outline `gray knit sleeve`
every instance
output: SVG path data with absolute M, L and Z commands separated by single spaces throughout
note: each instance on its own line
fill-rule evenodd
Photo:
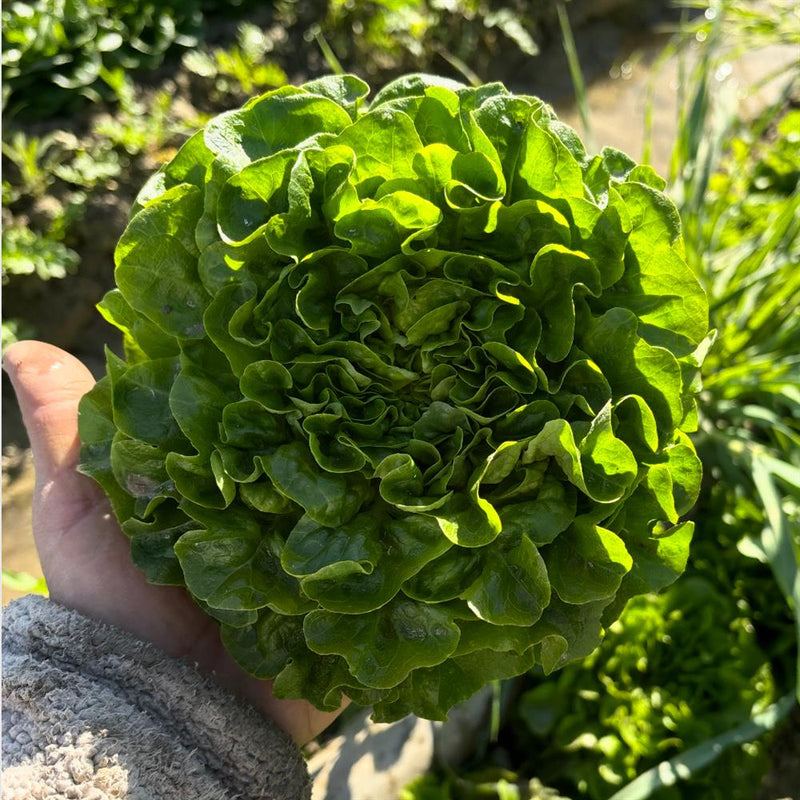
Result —
M 310 796 L 309 777 L 300 751 L 274 724 L 189 665 L 169 658 L 151 645 L 113 627 L 91 620 L 42 597 L 30 596 L 7 605 L 3 617 L 3 797 L 7 800 L 117 800 L 307 800 Z

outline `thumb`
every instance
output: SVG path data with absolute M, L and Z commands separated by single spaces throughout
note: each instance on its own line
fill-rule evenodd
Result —
M 76 472 L 80 447 L 77 419 L 78 406 L 82 397 L 94 384 L 94 378 L 86 367 L 74 357 L 54 346 L 36 341 L 23 341 L 10 346 L 4 355 L 3 366 L 13 385 L 29 437 L 36 471 L 36 488 L 33 505 L 33 530 L 42 566 L 53 596 L 60 591 L 63 573 L 69 566 L 69 553 L 82 553 L 81 558 L 85 563 L 87 554 L 97 550 L 97 544 L 80 537 L 70 537 L 67 544 L 61 534 L 79 521 L 102 500 L 102 493 L 92 480 Z
M 12 382 L 30 440 L 38 480 L 40 484 L 52 481 L 57 476 L 65 483 L 64 490 L 81 492 L 86 480 L 76 473 L 80 446 L 77 427 L 77 409 L 81 398 L 94 384 L 94 378 L 86 367 L 74 357 L 54 346 L 36 341 L 23 341 L 11 345 L 4 356 L 3 365 Z

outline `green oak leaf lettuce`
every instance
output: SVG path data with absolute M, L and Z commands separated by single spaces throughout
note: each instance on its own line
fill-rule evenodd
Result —
M 702 471 L 690 441 L 700 346 L 708 333 L 706 294 L 684 260 L 679 218 L 656 175 L 611 148 L 590 158 L 577 137 L 537 98 L 511 94 L 500 84 L 471 88 L 429 76 L 401 77 L 367 102 L 368 86 L 353 76 L 336 76 L 267 93 L 210 121 L 144 186 L 116 252 L 116 287 L 100 303 L 101 314 L 124 334 L 124 360 L 109 352 L 107 373 L 81 404 L 82 470 L 102 485 L 131 544 L 134 561 L 154 583 L 182 585 L 219 624 L 225 646 L 246 671 L 273 682 L 277 696 L 308 699 L 320 708 L 337 708 L 343 694 L 373 706 L 376 719 L 391 720 L 412 712 L 437 720 L 488 681 L 521 673 L 539 662 L 547 672 L 590 653 L 631 596 L 662 589 L 684 569 L 693 527 L 685 518 L 697 495 Z

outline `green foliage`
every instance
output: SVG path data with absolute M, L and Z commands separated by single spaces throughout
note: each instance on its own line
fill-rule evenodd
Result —
M 370 76 L 393 74 L 413 68 L 425 71 L 440 69 L 446 64 L 474 84 L 480 83 L 478 75 L 487 73 L 493 59 L 508 57 L 509 47 L 524 56 L 534 56 L 540 51 L 537 42 L 542 22 L 555 20 L 554 9 L 542 4 L 533 4 L 518 0 L 492 4 L 481 0 L 333 0 L 329 5 L 326 19 L 311 28 L 310 33 L 318 38 L 324 33 L 324 46 L 329 45 L 339 58 L 362 69 Z
M 800 20 L 794 0 L 767 0 L 755 6 L 745 0 L 680 0 L 679 5 L 686 8 L 703 9 L 705 13 L 683 27 L 682 34 L 690 38 L 697 38 L 697 33 L 701 33 L 700 42 L 724 22 L 726 39 L 724 43 L 729 55 L 737 55 L 757 48 L 780 45 L 797 46 L 800 42 Z
M 684 520 L 699 489 L 700 467 L 687 433 L 695 418 L 693 385 L 707 328 L 706 295 L 683 259 L 678 218 L 656 175 L 613 149 L 589 158 L 577 137 L 537 98 L 510 95 L 500 83 L 470 89 L 443 79 L 414 75 L 394 81 L 365 105 L 368 86 L 350 75 L 272 91 L 212 120 L 143 188 L 116 253 L 116 285 L 99 308 L 124 333 L 127 361 L 108 355 L 108 373 L 81 404 L 82 469 L 101 483 L 132 542 L 134 559 L 155 583 L 184 584 L 205 610 L 221 622 L 223 643 L 246 670 L 273 682 L 278 697 L 305 697 L 320 708 L 337 708 L 342 691 L 385 721 L 413 712 L 436 720 L 488 681 L 520 674 L 537 662 L 548 672 L 591 652 L 630 596 L 666 587 L 684 568 L 693 526 Z
M 48 596 L 48 589 L 44 578 L 38 578 L 30 573 L 3 569 L 2 572 L 2 585 L 8 589 L 13 591 L 38 594 L 44 596 Z M 9 343 L 5 343 L 5 332 L 4 335 L 4 349 Z
M 213 90 L 214 99 L 237 97 L 241 100 L 253 94 L 284 85 L 288 79 L 282 68 L 274 61 L 266 58 L 273 44 L 261 28 L 246 22 L 238 26 L 237 43 L 229 48 L 196 48 L 183 55 L 183 64 L 189 71 L 202 78 L 207 79 Z
M 79 255 L 59 241 L 37 233 L 25 226 L 15 225 L 2 229 L 2 274 L 4 284 L 11 275 L 34 275 L 43 280 L 54 278 L 62 278 L 75 269 L 79 262 Z
M 105 186 L 120 175 L 125 162 L 120 157 L 119 153 L 107 146 L 104 141 L 95 146 L 84 146 L 76 142 L 75 146 L 68 161 L 56 165 L 53 169 L 53 175 L 65 183 L 78 189 L 73 191 L 72 201 L 78 201 L 81 195 L 80 190 L 90 191 L 96 188 Z
M 175 134 L 177 126 L 170 119 L 169 114 L 172 98 L 170 91 L 162 90 L 145 99 L 139 96 L 133 83 L 122 69 L 101 72 L 103 80 L 113 91 L 119 105 L 114 114 L 98 120 L 94 128 L 94 133 L 98 136 L 104 150 L 113 152 L 113 147 L 133 157 L 142 153 L 151 153 L 161 147 Z
M 4 7 L 2 13 L 2 59 L 9 111 L 24 111 L 29 117 L 46 117 L 75 105 L 81 97 L 95 101 L 104 95 L 101 78 L 102 69 L 156 67 L 172 45 L 194 46 L 201 21 L 198 0 L 174 0 L 164 3 L 147 0 L 34 0 L 30 3 L 13 2 Z
M 771 566 L 784 599 L 766 581 L 761 567 L 761 585 L 749 577 L 740 591 L 758 614 L 763 638 L 771 643 L 771 662 L 783 670 L 785 689 L 798 685 L 799 671 L 786 667 L 800 636 L 800 582 L 798 566 L 800 483 L 800 286 L 797 267 L 800 262 L 800 120 L 789 99 L 797 93 L 800 77 L 796 68 L 787 72 L 784 98 L 751 124 L 742 123 L 713 105 L 705 121 L 708 139 L 718 141 L 719 163 L 699 151 L 689 169 L 682 169 L 687 222 L 687 257 L 704 265 L 704 279 L 711 303 L 711 321 L 720 333 L 708 356 L 696 443 L 711 478 L 701 497 L 699 511 L 718 521 L 708 526 L 709 545 L 733 546 Z M 699 553 L 707 564 L 716 558 L 700 541 Z M 747 30 L 763 31 L 751 16 Z M 772 18 L 768 12 L 781 4 L 775 3 L 766 8 L 766 23 Z M 732 13 L 742 11 L 733 3 Z M 790 609 L 795 617 L 794 634 Z
M 757 642 L 752 622 L 740 613 L 735 598 L 723 593 L 705 578 L 695 576 L 682 579 L 660 596 L 647 595 L 633 599 L 608 633 L 599 649 L 581 664 L 567 666 L 556 678 L 541 682 L 522 696 L 517 709 L 520 719 L 535 738 L 530 747 L 536 754 L 534 767 L 544 782 L 568 786 L 581 797 L 608 798 L 619 785 L 666 757 L 700 743 L 731 728 L 771 702 L 775 694 L 768 664 Z M 764 746 L 754 746 L 745 751 L 730 751 L 716 762 L 712 769 L 675 797 L 721 798 L 751 796 L 764 765 Z
M 12 203 L 23 194 L 35 198 L 43 196 L 54 180 L 54 170 L 64 155 L 56 145 L 57 136 L 53 133 L 44 137 L 29 136 L 22 131 L 16 131 L 2 142 L 2 154 L 16 167 L 17 175 L 15 181 L 4 181 L 4 204 Z
M 121 164 L 117 154 L 105 148 L 83 144 L 74 135 L 58 129 L 42 137 L 31 137 L 16 129 L 2 145 L 7 177 L 3 182 L 3 200 L 9 215 L 2 233 L 2 279 L 4 284 L 11 280 L 18 281 L 25 276 L 38 280 L 61 278 L 78 270 L 80 255 L 66 244 L 73 224 L 84 212 L 88 192 L 120 174 Z M 4 340 L 7 344 L 21 337 L 30 337 L 34 332 L 32 325 L 12 318 L 4 328 Z
M 2 320 L 2 347 L 3 353 L 12 344 L 18 341 L 33 338 L 35 331 L 31 325 L 20 319 L 12 318 Z
M 487 769 L 463 776 L 453 775 L 441 780 L 430 775 L 423 776 L 409 784 L 401 791 L 399 800 L 570 800 L 554 790 L 545 786 L 537 778 L 522 781 L 513 773 L 507 770 Z
M 22 200 L 29 202 L 53 194 L 62 194 L 55 185 L 59 180 L 71 186 L 68 200 L 74 203 L 80 200 L 78 194 L 80 190 L 90 190 L 118 176 L 122 166 L 119 156 L 104 142 L 85 144 L 68 131 L 55 130 L 42 137 L 28 136 L 23 130 L 13 130 L 2 143 L 2 154 L 13 166 L 11 170 L 6 170 L 7 179 L 3 181 L 4 203 L 8 207 Z
M 701 402 L 701 425 L 696 442 L 714 482 L 708 486 L 700 508 L 717 509 L 723 521 L 709 532 L 734 544 L 746 536 L 750 542 L 759 540 L 765 527 L 774 529 L 777 524 L 766 503 L 763 473 L 775 475 L 778 510 L 797 505 L 800 500 L 797 472 L 800 462 L 800 334 L 798 264 L 800 260 L 800 116 L 795 112 L 770 114 L 751 127 L 735 130 L 720 171 L 709 180 L 706 216 L 696 222 L 702 240 L 712 243 L 707 252 L 709 294 L 712 299 L 712 320 L 721 333 L 708 355 L 708 370 Z M 789 534 L 798 537 L 797 516 L 789 513 Z M 785 620 L 785 614 L 774 611 L 763 615 L 765 619 Z M 794 563 L 791 551 L 782 560 L 787 567 Z M 785 634 L 781 639 L 784 652 L 789 649 Z
M 751 749 L 757 746 L 751 743 L 759 737 L 774 730 L 788 715 L 796 703 L 796 698 L 793 693 L 782 698 L 737 727 L 710 739 L 672 759 L 661 763 L 641 775 L 614 795 L 610 800 L 646 800 L 659 794 L 658 790 L 664 787 L 673 787 L 712 763 L 731 746 L 742 745 Z M 753 785 L 746 780 L 731 787 L 735 794 L 742 790 L 749 792 Z

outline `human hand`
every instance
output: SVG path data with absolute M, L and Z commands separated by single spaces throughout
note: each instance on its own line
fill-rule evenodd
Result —
M 36 472 L 36 483 L 33 502 L 33 534 L 52 600 L 90 617 L 116 626 L 152 643 L 172 657 L 196 663 L 204 670 L 214 673 L 221 684 L 247 699 L 290 734 L 301 745 L 326 728 L 340 712 L 326 713 L 301 700 L 279 700 L 273 696 L 270 682 L 256 679 L 240 669 L 222 647 L 217 623 L 198 608 L 183 588 L 151 585 L 131 560 L 128 541 L 115 520 L 105 494 L 95 482 L 77 472 L 80 445 L 77 428 L 77 410 L 80 399 L 94 384 L 94 377 L 80 361 L 52 345 L 27 340 L 8 347 L 3 364 L 13 384 L 31 444 Z

